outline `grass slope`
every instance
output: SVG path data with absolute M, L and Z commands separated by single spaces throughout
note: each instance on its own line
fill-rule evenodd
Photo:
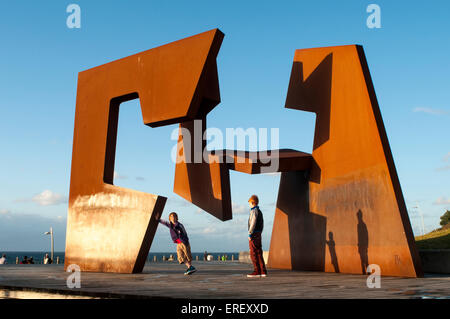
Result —
M 450 249 L 450 227 L 444 227 L 444 228 L 433 231 L 423 236 L 419 236 L 415 237 L 416 243 L 418 249 Z

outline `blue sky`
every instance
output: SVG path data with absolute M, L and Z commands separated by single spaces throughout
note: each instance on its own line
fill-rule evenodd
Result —
M 77 79 L 77 72 L 120 58 L 217 27 L 226 35 L 217 61 L 222 101 L 208 116 L 208 127 L 280 128 L 280 146 L 311 152 L 314 127 L 314 114 L 283 109 L 295 49 L 333 45 L 360 44 L 364 47 L 413 228 L 416 234 L 421 234 L 417 203 L 424 215 L 425 231 L 438 227 L 439 218 L 450 206 L 450 143 L 448 125 L 450 118 L 450 64 L 448 60 L 450 25 L 448 18 L 450 3 L 446 1 L 322 1 L 97 1 L 2 1 L 0 11 L 0 150 L 0 250 L 41 250 L 49 248 L 49 239 L 42 234 L 52 225 L 55 229 L 57 250 L 64 249 Z M 259 193 L 266 223 L 263 246 L 268 249 L 279 180 L 279 175 L 251 176 L 231 171 L 232 198 L 235 209 L 235 219 L 222 223 L 183 200 L 172 192 L 174 168 L 169 154 L 174 143 L 169 137 L 175 125 L 153 129 L 143 126 L 139 111 L 139 101 L 130 101 L 121 106 L 117 151 L 115 184 L 169 197 L 164 215 L 175 209 L 190 234 L 193 251 L 234 251 L 247 249 L 246 231 L 247 197 L 253 193 Z M 366 25 L 367 5 L 377 3 L 381 9 L 381 29 L 369 29 Z M 81 29 L 68 29 L 66 8 L 72 2 L 81 7 Z M 155 252 L 173 250 L 167 230 L 159 228 L 151 249 Z

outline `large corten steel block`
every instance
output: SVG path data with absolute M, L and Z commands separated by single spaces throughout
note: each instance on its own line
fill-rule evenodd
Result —
M 316 113 L 316 124 L 313 151 L 314 164 L 308 172 L 282 172 L 272 235 L 268 265 L 275 268 L 365 274 L 368 264 L 379 264 L 382 275 L 414 277 L 423 275 L 420 262 L 400 185 L 362 46 L 344 46 L 296 50 L 285 107 Z
M 70 189 L 65 256 L 65 267 L 71 264 L 78 264 L 82 271 L 133 273 L 142 271 L 166 198 L 113 185 L 114 164 L 119 106 L 124 101 L 139 98 L 144 124 L 153 127 L 188 121 L 201 117 L 208 112 L 218 94 L 216 59 L 223 37 L 221 32 L 216 29 L 162 46 L 96 67 L 79 73 L 77 95 Z

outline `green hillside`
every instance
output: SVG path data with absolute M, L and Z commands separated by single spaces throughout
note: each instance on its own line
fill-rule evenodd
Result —
M 418 249 L 450 249 L 450 227 L 444 227 L 444 228 L 433 231 L 423 236 L 419 236 L 415 237 L 416 243 Z

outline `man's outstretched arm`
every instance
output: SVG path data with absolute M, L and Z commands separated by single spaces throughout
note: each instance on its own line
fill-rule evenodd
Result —
M 158 222 L 166 226 L 166 227 L 170 227 L 170 222 L 162 219 L 158 219 Z

